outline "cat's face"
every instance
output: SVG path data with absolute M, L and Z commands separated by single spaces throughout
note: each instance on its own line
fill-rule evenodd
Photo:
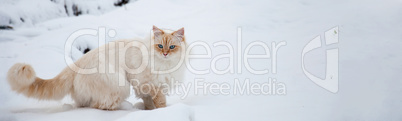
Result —
M 155 51 L 157 57 L 164 59 L 168 59 L 181 57 L 181 54 L 184 49 L 183 45 L 185 44 L 184 29 L 185 28 L 182 28 L 176 31 L 164 30 L 162 30 L 154 26 L 153 27 L 153 33 L 154 43 L 153 47 Z

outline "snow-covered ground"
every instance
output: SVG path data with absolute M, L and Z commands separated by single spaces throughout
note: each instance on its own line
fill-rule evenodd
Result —
M 19 120 L 43 121 L 64 120 L 101 120 L 108 121 L 115 120 L 119 121 L 134 120 L 197 120 L 201 121 L 212 120 L 306 120 L 402 120 L 402 83 L 401 79 L 402 65 L 401 49 L 402 45 L 402 0 L 380 0 L 328 1 L 306 0 L 281 1 L 201 0 L 190 1 L 180 0 L 141 0 L 127 4 L 126 8 L 119 8 L 101 15 L 83 15 L 76 17 L 64 17 L 36 23 L 31 26 L 24 26 L 18 27 L 13 30 L 0 30 L 0 120 L 10 121 Z M 70 105 L 74 103 L 68 96 L 60 101 L 39 101 L 35 99 L 30 99 L 12 92 L 6 80 L 6 74 L 8 70 L 14 63 L 23 62 L 31 64 L 40 78 L 52 78 L 62 70 L 66 65 L 64 58 L 64 46 L 68 37 L 77 30 L 90 28 L 96 30 L 100 27 L 116 31 L 116 37 L 106 37 L 107 41 L 125 38 L 142 37 L 147 36 L 153 24 L 161 28 L 178 29 L 184 26 L 188 43 L 205 42 L 211 46 L 212 58 L 208 59 L 193 59 L 189 65 L 198 70 L 208 69 L 210 72 L 206 74 L 198 74 L 187 71 L 185 84 L 191 84 L 190 94 L 186 96 L 177 93 L 167 97 L 168 107 L 149 111 L 141 110 L 130 106 L 142 101 L 132 96 L 126 100 L 132 104 L 125 103 L 124 109 L 115 111 L 107 111 L 88 108 L 75 108 Z M 310 51 L 305 57 L 305 66 L 308 71 L 320 77 L 325 79 L 326 59 L 326 49 L 339 48 L 339 89 L 338 93 L 332 93 L 322 88 L 309 79 L 303 72 L 301 58 L 303 49 L 307 43 L 320 34 L 324 43 L 324 32 L 338 26 L 339 43 Z M 242 84 L 246 78 L 252 83 L 262 84 L 269 82 L 269 78 L 276 79 L 276 83 L 285 84 L 286 94 L 282 95 L 246 94 L 233 94 L 233 88 L 229 90 L 230 94 L 214 94 L 210 92 L 203 94 L 204 89 L 196 89 L 195 80 L 200 78 L 204 84 L 218 83 L 222 84 L 226 83 L 232 88 L 236 83 L 237 78 Z M 245 64 L 241 64 L 242 72 L 238 73 L 237 31 L 240 26 L 242 33 L 242 54 L 249 43 L 260 41 L 266 43 L 271 50 L 271 42 L 286 42 L 285 46 L 280 47 L 277 53 L 276 73 L 272 72 L 272 59 L 250 59 L 249 64 L 255 70 L 269 69 L 269 73 L 258 75 L 247 71 Z M 217 42 L 229 42 L 235 49 L 234 73 L 219 74 L 212 72 L 211 63 L 215 57 L 230 52 L 225 46 L 212 46 Z M 73 59 L 81 56 L 79 48 L 95 48 L 97 44 L 97 37 L 89 36 L 82 36 L 76 40 L 73 50 Z M 216 61 L 217 69 L 222 70 L 229 66 L 229 58 Z M 257 46 L 251 49 L 250 53 L 259 54 L 264 54 L 263 49 Z M 192 53 L 205 54 L 205 49 L 201 47 L 195 47 Z

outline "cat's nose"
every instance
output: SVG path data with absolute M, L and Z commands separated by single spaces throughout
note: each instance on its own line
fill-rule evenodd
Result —
M 164 56 L 167 56 L 167 53 L 163 53 Z

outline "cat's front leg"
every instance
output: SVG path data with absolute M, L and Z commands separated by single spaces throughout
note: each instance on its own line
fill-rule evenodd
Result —
M 145 95 L 147 96 L 143 96 L 142 99 L 144 103 L 144 106 L 145 110 L 151 110 L 156 108 L 152 98 L 150 95 Z
M 166 98 L 164 94 L 157 88 L 153 88 L 151 91 L 151 93 L 147 94 L 146 94 L 143 96 L 142 97 L 144 104 L 146 110 L 151 110 L 157 108 L 161 108 L 166 107 Z
M 162 93 L 161 89 L 158 89 L 160 90 L 153 94 L 155 95 L 151 96 L 153 97 L 153 102 L 156 108 L 161 108 L 166 107 L 166 98 L 165 94 Z
M 144 103 L 145 109 L 147 110 L 151 110 L 157 108 L 161 108 L 166 107 L 166 97 L 164 93 L 162 91 L 163 87 L 159 87 L 152 84 L 146 83 L 148 84 L 142 84 L 144 85 L 139 87 L 141 87 L 140 90 L 136 90 L 136 92 L 139 92 L 139 94 L 142 99 Z

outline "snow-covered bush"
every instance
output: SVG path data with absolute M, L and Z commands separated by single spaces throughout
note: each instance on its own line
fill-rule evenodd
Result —
M 129 0 L 36 0 L 33 3 L 32 0 L 0 0 L 0 28 L 14 27 L 27 26 L 33 26 L 35 23 L 61 17 L 78 16 L 84 14 L 88 14 L 99 15 L 106 12 L 111 10 L 117 7 L 119 7 L 129 2 Z

